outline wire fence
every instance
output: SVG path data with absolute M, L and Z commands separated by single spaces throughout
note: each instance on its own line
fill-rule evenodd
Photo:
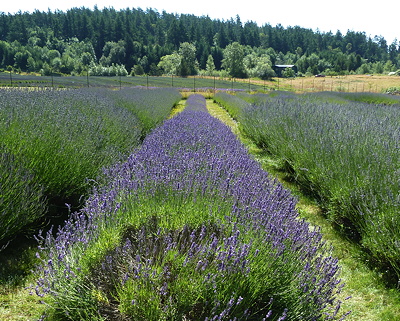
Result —
M 287 79 L 289 78 L 275 78 L 272 80 L 264 80 L 229 78 L 198 76 L 183 77 L 173 76 L 97 76 L 61 76 L 57 75 L 49 76 L 41 76 L 9 73 L 5 72 L 0 73 L 0 87 L 72 88 L 91 87 L 108 87 L 117 89 L 124 87 L 143 87 L 147 88 L 158 87 L 167 87 L 176 88 L 183 91 L 207 91 L 211 92 L 222 91 L 234 91 L 262 92 L 274 90 L 301 92 L 334 91 L 349 92 L 384 92 L 387 88 L 396 86 L 400 87 L 400 77 L 392 77 L 388 80 L 383 77 L 369 77 L 360 78 L 350 76 L 340 77 L 302 77 Z
M 118 88 L 127 87 L 144 87 L 148 88 L 157 87 L 170 87 L 190 91 L 217 91 L 221 90 L 230 91 L 265 91 L 273 89 L 271 85 L 266 82 L 261 82 L 231 78 L 210 77 L 196 76 L 185 77 L 169 76 L 112 76 L 108 77 L 96 76 L 44 76 L 26 75 L 7 73 L 0 73 L 0 86 L 5 87 L 53 87 L 57 88 L 104 87 Z

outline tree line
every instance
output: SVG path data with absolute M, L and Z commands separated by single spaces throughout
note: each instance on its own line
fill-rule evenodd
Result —
M 153 75 L 168 74 L 182 75 L 203 74 L 239 77 L 259 77 L 265 79 L 275 75 L 273 65 L 294 64 L 300 74 L 315 74 L 380 73 L 400 70 L 400 45 L 396 39 L 390 46 L 382 36 L 369 37 L 363 32 L 348 31 L 347 34 L 315 31 L 298 26 L 285 28 L 281 25 L 273 26 L 269 24 L 259 26 L 253 21 L 242 22 L 239 16 L 226 20 L 212 19 L 206 16 L 160 12 L 152 9 L 128 8 L 121 10 L 94 7 L 93 9 L 83 7 L 62 11 L 49 11 L 19 12 L 15 14 L 0 13 L 0 68 L 4 70 L 13 70 L 30 72 L 72 74 L 112 75 L 145 74 Z M 288 70 L 282 75 L 291 76 L 293 71 Z

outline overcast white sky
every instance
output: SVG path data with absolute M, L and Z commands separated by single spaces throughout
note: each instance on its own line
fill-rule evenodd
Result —
M 0 7 L 0 12 L 11 13 L 39 10 L 44 11 L 57 9 L 65 11 L 73 7 L 86 7 L 91 9 L 97 4 L 98 8 L 112 7 L 117 10 L 127 8 L 141 8 L 145 10 L 149 7 L 160 12 L 193 14 L 197 16 L 207 15 L 213 19 L 227 20 L 239 15 L 243 23 L 251 20 L 261 26 L 267 23 L 275 27 L 279 23 L 285 27 L 290 26 L 298 26 L 324 32 L 332 31 L 334 34 L 339 29 L 344 35 L 348 30 L 365 32 L 367 36 L 383 36 L 390 45 L 396 37 L 400 41 L 400 25 L 398 16 L 400 11 L 400 0 L 386 0 L 362 2 L 353 0 L 335 0 L 324 3 L 319 0 L 293 0 L 279 1 L 275 0 L 253 1 L 242 0 L 238 1 L 198 0 L 121 0 L 117 1 L 97 0 L 84 0 L 52 1 L 48 0 L 18 1 L 2 0 Z

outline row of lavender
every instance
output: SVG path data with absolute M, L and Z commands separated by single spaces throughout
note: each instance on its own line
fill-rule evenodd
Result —
M 55 90 L 44 90 L 2 89 L 0 95 L 0 246 L 20 233 L 32 222 L 42 224 L 44 216 L 49 210 L 53 216 L 61 211 L 58 205 L 67 202 L 78 205 L 78 198 L 88 192 L 90 183 L 89 179 L 95 179 L 103 166 L 109 166 L 124 157 L 139 145 L 143 136 L 167 117 L 174 104 L 178 102 L 181 96 L 178 91 L 168 90 L 149 91 L 145 90 L 125 90 L 113 92 L 105 89 Z M 142 117 L 143 109 L 149 110 L 156 109 L 157 116 Z
M 297 96 L 293 94 L 285 95 L 280 94 L 274 98 L 269 95 L 240 95 L 253 105 L 241 109 L 239 119 L 242 132 L 253 140 L 260 146 L 281 159 L 282 163 L 300 185 L 319 200 L 320 204 L 325 208 L 328 219 L 335 223 L 347 235 L 360 242 L 369 255 L 370 260 L 389 271 L 392 276 L 400 277 L 400 218 L 399 214 L 400 202 L 399 168 L 400 160 L 400 99 L 394 96 L 366 93 L 362 94 L 324 93 Z M 226 99 L 227 105 L 237 106 Z M 221 94 L 220 100 L 224 100 L 226 95 Z M 241 98 L 228 96 L 229 100 Z
M 39 278 L 35 290 L 50 307 L 46 314 L 48 319 L 93 320 L 295 320 L 339 319 L 340 301 L 336 298 L 342 287 L 338 274 L 337 260 L 330 256 L 330 249 L 322 242 L 320 233 L 299 219 L 295 207 L 296 200 L 284 188 L 261 169 L 257 162 L 250 158 L 246 150 L 227 127 L 207 113 L 204 96 L 191 95 L 185 110 L 156 129 L 145 139 L 140 149 L 134 152 L 126 161 L 115 165 L 104 172 L 103 186 L 95 190 L 81 211 L 74 213 L 54 238 L 50 232 L 41 238 L 41 251 L 38 255 L 43 263 L 37 271 Z

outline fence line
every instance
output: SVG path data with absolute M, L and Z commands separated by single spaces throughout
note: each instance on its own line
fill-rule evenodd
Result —
M 198 76 L 181 77 L 175 76 L 114 76 L 108 77 L 87 75 L 83 76 L 40 76 L 6 73 L 0 73 L 0 87 L 50 87 L 54 88 L 87 87 L 106 87 L 117 88 L 139 86 L 148 88 L 155 87 L 170 87 L 190 91 L 218 91 L 222 90 L 229 91 L 259 91 L 284 90 L 300 92 L 332 91 L 355 92 L 379 92 L 386 88 L 378 88 L 378 84 L 353 80 L 348 80 L 341 78 L 320 78 L 302 77 L 289 79 L 281 78 L 275 78 L 272 80 L 263 80 L 230 78 Z

